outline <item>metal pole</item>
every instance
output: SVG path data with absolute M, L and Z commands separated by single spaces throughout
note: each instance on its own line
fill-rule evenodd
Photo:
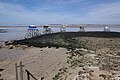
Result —
M 22 69 L 23 66 L 21 61 L 20 64 L 20 79 L 23 80 L 23 67 Z
M 18 72 L 17 67 L 17 63 L 15 63 L 15 67 L 16 75 L 16 80 L 18 80 Z

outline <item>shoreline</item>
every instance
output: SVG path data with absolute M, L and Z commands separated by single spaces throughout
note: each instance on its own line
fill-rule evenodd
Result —
M 58 79 L 58 80 L 62 78 L 68 80 L 73 80 L 77 75 L 79 71 L 85 72 L 84 73 L 84 75 L 88 74 L 93 80 L 99 80 L 102 78 L 101 75 L 110 76 L 114 77 L 113 76 L 112 74 L 114 73 L 118 73 L 120 70 L 119 66 L 120 66 L 119 62 L 120 58 L 120 37 L 119 35 L 120 33 L 116 33 L 113 35 L 110 34 L 114 34 L 112 33 L 107 33 L 106 32 L 107 36 L 105 34 L 101 35 L 103 36 L 102 38 L 99 31 L 99 33 L 97 37 L 96 38 L 95 32 L 90 35 L 90 31 L 89 34 L 85 32 L 86 36 L 82 35 L 84 34 L 82 31 L 81 35 L 79 31 L 79 33 L 74 33 L 67 32 L 69 33 L 57 33 L 39 36 L 40 37 L 29 38 L 31 39 L 16 40 L 12 43 L 14 44 L 8 42 L 6 46 L 0 49 L 0 60 L 0 68 L 4 69 L 1 73 L 3 74 L 1 74 L 4 79 L 15 80 L 15 71 L 14 64 L 19 62 L 22 61 L 25 66 L 24 69 L 26 69 L 30 71 L 37 79 L 41 79 L 43 76 L 45 79 L 46 80 L 51 80 Z M 90 73 L 94 75 L 95 76 L 90 76 L 88 72 L 88 71 L 83 70 L 85 66 L 87 66 L 90 65 L 90 69 L 95 72 Z M 37 45 L 41 45 L 42 44 L 38 42 L 42 42 L 47 46 L 41 47 L 37 47 L 33 46 L 33 44 Z M 69 46 L 69 50 L 64 47 L 58 47 L 61 45 L 65 45 Z M 25 44 L 27 44 L 32 44 L 29 46 Z M 81 56 L 79 58 L 79 60 L 77 56 Z M 26 79 L 26 76 L 24 76 L 24 79 Z M 93 34 L 94 34 L 94 36 L 90 36 Z M 112 35 L 110 36 L 112 37 L 108 36 L 108 35 Z M 49 41 L 49 45 L 48 43 Z M 64 72 L 64 76 L 63 74 Z
M 92 38 L 92 37 L 95 38 L 101 38 L 101 40 L 105 38 L 106 38 L 110 39 L 109 38 L 114 40 L 114 38 L 120 38 L 120 32 L 66 32 L 62 33 L 55 33 L 51 34 L 43 35 L 36 37 L 26 39 L 20 40 L 16 40 L 11 43 L 7 43 L 6 45 L 10 45 L 10 44 L 14 45 L 18 45 L 18 44 L 30 46 L 41 47 L 48 47 L 46 46 L 50 47 L 54 47 L 59 48 L 59 47 L 68 48 L 68 49 L 84 47 L 85 48 L 86 46 L 81 42 L 77 41 L 81 39 L 76 40 L 78 39 L 75 38 L 80 37 L 88 37 L 87 41 L 88 39 L 89 41 L 89 37 Z M 85 41 L 82 42 L 86 43 Z M 102 42 L 101 43 L 103 46 Z

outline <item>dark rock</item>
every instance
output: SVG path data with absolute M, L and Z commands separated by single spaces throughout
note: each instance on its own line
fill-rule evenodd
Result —
M 120 52 L 118 52 L 117 55 L 120 56 Z
M 55 48 L 62 47 L 67 48 L 69 50 L 78 48 L 82 47 L 87 48 L 86 45 L 88 43 L 88 39 L 87 41 L 83 41 L 79 42 L 80 41 L 75 38 L 78 37 L 96 37 L 100 38 L 98 37 L 103 38 L 120 38 L 120 33 L 118 32 L 66 32 L 64 33 L 56 33 L 43 35 L 27 39 L 13 41 L 12 43 L 6 42 L 6 44 L 18 45 L 18 44 L 22 45 L 33 46 L 42 48 L 43 47 L 48 47 L 46 46 L 51 47 L 57 47 Z M 94 45 L 89 46 L 91 47 L 93 46 L 94 48 Z M 100 47 L 95 46 L 98 48 Z
M 41 80 L 44 80 L 44 77 L 42 77 Z
M 0 72 L 4 70 L 5 69 L 0 68 Z
M 10 42 L 9 41 L 5 41 L 5 45 L 9 45 Z
M 104 77 L 102 78 L 106 79 L 106 75 L 104 74 L 100 74 L 99 77 Z

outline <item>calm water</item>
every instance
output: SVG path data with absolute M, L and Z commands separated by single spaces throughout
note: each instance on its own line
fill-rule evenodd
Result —
M 27 28 L 25 27 L 16 27 L 18 28 L 12 27 L 9 28 L 7 27 L 8 28 L 0 27 L 0 29 L 5 29 L 9 32 L 5 33 L 0 33 L 0 41 L 4 41 L 13 40 L 20 39 L 24 38 L 26 33 L 27 33 Z M 103 27 L 101 28 L 102 27 L 97 28 L 99 27 L 95 28 L 90 28 L 86 27 L 85 30 L 88 31 L 103 31 Z M 79 31 L 79 28 L 66 28 L 66 31 L 69 32 L 70 31 L 75 32 Z M 120 32 L 120 28 L 110 28 L 110 30 L 116 32 Z M 58 32 L 61 30 L 58 28 L 52 28 L 53 32 Z M 41 34 L 43 32 L 43 28 L 38 28 Z

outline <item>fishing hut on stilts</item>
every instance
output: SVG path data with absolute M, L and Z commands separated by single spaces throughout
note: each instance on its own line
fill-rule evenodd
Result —
M 50 26 L 43 26 L 43 30 L 44 28 L 43 33 L 44 34 L 49 34 L 53 33 L 53 32 Z
M 85 32 L 85 30 L 84 26 L 81 25 L 79 28 L 79 32 Z
M 64 24 L 61 28 L 60 26 L 60 32 L 66 32 L 66 26 Z
M 104 27 L 104 31 L 106 32 L 110 32 L 110 27 Z
M 40 36 L 39 30 L 38 29 L 36 25 L 30 25 L 27 30 L 27 32 L 25 36 L 26 38 L 30 38 L 38 36 Z

